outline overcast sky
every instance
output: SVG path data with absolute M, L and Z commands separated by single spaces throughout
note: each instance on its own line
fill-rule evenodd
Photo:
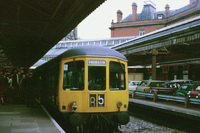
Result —
M 87 17 L 78 25 L 78 37 L 80 37 L 82 39 L 94 39 L 105 38 L 109 38 L 111 37 L 111 33 L 109 28 L 111 25 L 112 19 L 115 23 L 117 20 L 117 16 L 116 14 L 117 10 L 121 10 L 123 13 L 123 18 L 127 17 L 128 15 L 132 13 L 132 4 L 134 1 L 137 5 L 137 13 L 141 13 L 144 4 L 143 0 L 107 0 L 94 11 Z M 189 4 L 189 0 L 151 0 L 155 5 L 156 3 L 156 10 L 159 11 L 164 11 L 165 9 L 165 5 L 168 4 L 169 4 L 170 8 L 170 10 L 174 10 L 182 7 Z

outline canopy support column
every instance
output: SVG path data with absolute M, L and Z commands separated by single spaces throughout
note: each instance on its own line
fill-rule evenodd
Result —
M 158 53 L 159 52 L 155 49 L 153 49 L 151 50 L 152 56 L 152 80 L 156 80 L 156 57 Z

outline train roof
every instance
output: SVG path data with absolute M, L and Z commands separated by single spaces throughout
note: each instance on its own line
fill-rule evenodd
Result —
M 61 55 L 63 57 L 61 58 L 66 58 L 76 56 L 92 56 L 107 57 L 112 57 L 119 58 L 125 60 L 127 60 L 127 58 L 122 54 L 112 49 L 106 47 L 98 46 L 78 46 L 80 47 L 73 48 L 68 50 Z

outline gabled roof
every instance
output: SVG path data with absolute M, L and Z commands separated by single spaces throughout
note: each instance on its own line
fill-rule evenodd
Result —
M 176 10 L 174 10 L 172 11 L 170 16 L 172 16 L 180 13 L 195 7 L 197 6 L 199 0 L 197 0 L 191 4 L 185 6 Z

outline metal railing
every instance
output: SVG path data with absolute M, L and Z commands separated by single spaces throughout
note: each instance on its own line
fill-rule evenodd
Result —
M 155 103 L 157 100 L 158 99 L 169 101 L 172 101 L 185 103 L 185 105 L 186 109 L 189 105 L 190 104 L 200 104 L 200 99 L 194 98 L 184 97 L 171 95 L 159 94 L 155 93 L 151 93 L 141 92 L 133 91 L 133 93 L 132 97 L 135 98 L 137 96 L 143 97 L 152 98 Z

